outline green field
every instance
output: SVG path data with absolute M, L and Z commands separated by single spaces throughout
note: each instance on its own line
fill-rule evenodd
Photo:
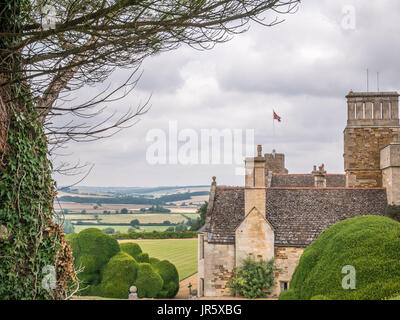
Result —
M 148 253 L 152 257 L 162 260 L 167 259 L 177 267 L 180 279 L 181 281 L 197 272 L 197 239 L 162 239 L 160 240 L 133 240 L 131 241 L 139 244 L 142 249 L 142 251 Z M 130 242 L 125 240 L 124 240 L 120 242 Z
M 183 215 L 191 219 L 196 220 L 199 218 L 200 218 L 200 214 L 194 213 L 187 213 L 183 214 Z
M 101 223 L 119 223 L 128 224 L 135 219 L 139 220 L 139 222 L 144 224 L 149 223 L 160 223 L 164 221 L 169 221 L 172 223 L 177 223 L 186 222 L 187 218 L 178 213 L 173 214 L 173 213 L 162 214 L 158 213 L 152 214 L 149 213 L 145 214 L 115 214 L 105 215 L 101 214 L 97 215 Z M 69 215 L 64 215 L 64 219 L 74 220 L 77 219 L 81 220 L 86 219 L 95 219 L 95 214 L 67 214 Z M 192 214 L 188 214 L 189 218 Z
M 74 225 L 74 232 L 77 233 L 85 229 L 92 228 L 97 228 L 101 230 L 105 229 L 106 228 L 113 228 L 116 232 L 118 231 L 122 233 L 124 233 L 128 232 L 128 229 L 133 227 L 129 226 L 123 226 L 105 225 Z
M 130 228 L 133 228 L 129 225 L 125 226 L 105 225 L 98 225 L 92 224 L 90 225 L 74 225 L 74 233 L 78 233 L 83 230 L 89 228 L 97 228 L 101 230 L 105 229 L 106 228 L 113 228 L 116 232 L 118 231 L 122 233 L 127 233 Z M 165 231 L 169 226 L 140 226 L 140 230 L 136 230 L 139 232 Z

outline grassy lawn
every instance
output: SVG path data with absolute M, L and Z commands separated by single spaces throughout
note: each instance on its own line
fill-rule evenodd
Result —
M 181 280 L 197 272 L 197 239 L 161 239 L 159 240 L 123 240 L 120 242 L 134 242 L 139 244 L 144 252 L 148 253 L 152 257 L 162 260 L 167 259 L 177 267 L 180 279 Z

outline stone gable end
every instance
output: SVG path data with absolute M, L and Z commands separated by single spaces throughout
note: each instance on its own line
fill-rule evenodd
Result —
M 240 266 L 243 259 L 250 255 L 257 259 L 261 258 L 266 261 L 270 259 L 274 256 L 274 230 L 270 224 L 260 212 L 257 208 L 253 208 L 235 231 L 236 266 Z

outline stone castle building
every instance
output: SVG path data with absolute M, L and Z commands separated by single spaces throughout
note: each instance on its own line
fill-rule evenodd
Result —
M 351 92 L 347 95 L 348 109 L 348 119 L 344 134 L 344 164 L 345 174 L 328 174 L 323 165 L 318 168 L 315 166 L 310 174 L 289 174 L 285 166 L 285 155 L 275 153 L 263 155 L 260 145 L 256 157 L 245 159 L 246 174 L 245 179 L 245 187 L 217 187 L 215 176 L 212 182 L 205 226 L 199 231 L 198 240 L 199 253 L 198 266 L 198 292 L 200 296 L 230 296 L 230 290 L 227 286 L 235 266 L 240 266 L 242 259 L 249 255 L 267 260 L 274 257 L 276 266 L 274 296 L 289 287 L 292 275 L 305 248 L 315 240 L 320 233 L 332 225 L 345 219 L 362 215 L 384 215 L 387 205 L 392 204 L 400 205 L 400 138 L 398 92 L 360 93 Z

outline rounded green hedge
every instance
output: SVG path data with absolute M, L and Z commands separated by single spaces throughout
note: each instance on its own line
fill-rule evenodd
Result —
M 142 263 L 150 263 L 150 258 L 148 254 L 146 253 L 141 253 L 139 254 L 138 254 L 136 258 L 137 262 Z
M 162 290 L 158 293 L 157 298 L 171 298 L 175 297 L 179 290 L 179 275 L 177 270 L 175 266 L 167 260 L 163 260 L 156 264 L 154 266 L 155 271 L 162 277 L 163 281 L 163 285 Z
M 121 251 L 128 253 L 130 255 L 137 260 L 138 259 L 138 255 L 142 253 L 142 250 L 140 246 L 136 243 L 121 243 L 120 246 Z
M 330 300 L 327 296 L 321 295 L 315 295 L 317 296 L 313 296 L 310 300 Z
M 79 279 L 85 283 L 82 285 L 96 285 L 100 283 L 101 279 L 101 273 L 104 267 L 110 259 L 112 257 L 121 250 L 117 241 L 106 234 L 102 231 L 96 228 L 88 228 L 73 236 L 69 237 L 73 254 L 75 261 L 74 263 L 76 268 L 84 267 L 84 271 L 78 274 Z M 83 290 L 80 294 L 88 294 L 88 290 Z
M 134 285 L 137 278 L 138 265 L 134 258 L 128 254 L 124 252 L 120 252 L 111 258 L 104 268 L 100 290 L 97 294 L 104 297 L 113 298 L 127 299 L 129 294 L 129 288 Z
M 161 276 L 157 273 L 149 263 L 139 263 L 136 282 L 135 284 L 137 288 L 138 292 L 138 298 L 155 298 L 163 287 L 163 280 Z
M 289 289 L 289 290 L 282 291 L 279 296 L 279 300 L 298 300 L 298 299 L 294 291 L 294 290 Z
M 400 268 L 400 223 L 386 217 L 372 216 L 362 216 L 345 220 L 332 226 L 321 234 L 315 242 L 306 248 L 292 277 L 290 292 L 283 292 L 279 299 L 284 299 L 288 296 L 296 299 L 307 300 L 320 295 L 326 296 L 333 300 L 340 299 L 363 300 L 377 300 L 392 296 L 400 292 L 400 281 L 398 275 Z M 354 266 L 356 273 L 356 289 L 350 289 L 346 290 L 342 288 L 342 279 L 347 275 L 342 273 L 342 268 L 347 265 Z
M 153 267 L 160 262 L 160 260 L 156 258 L 152 257 L 150 257 L 149 262 Z

